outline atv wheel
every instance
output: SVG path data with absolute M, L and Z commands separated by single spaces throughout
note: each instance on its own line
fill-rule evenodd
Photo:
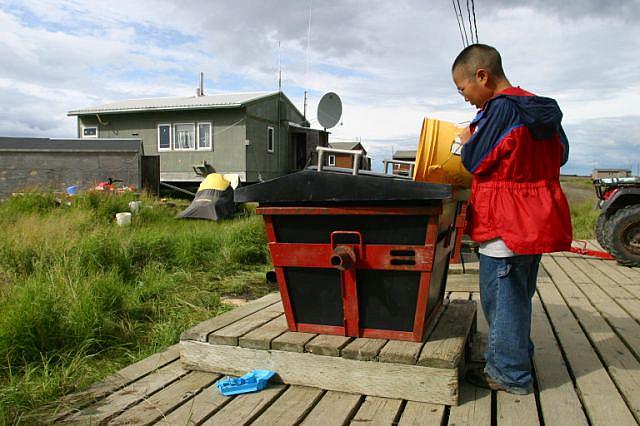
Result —
M 604 235 L 607 246 L 610 253 L 622 265 L 635 267 L 640 266 L 640 205 L 629 205 L 624 208 L 619 210 L 606 222 Z
M 605 213 L 601 213 L 596 220 L 595 225 L 595 233 L 597 241 L 604 250 L 608 250 L 605 236 L 605 227 L 607 220 Z

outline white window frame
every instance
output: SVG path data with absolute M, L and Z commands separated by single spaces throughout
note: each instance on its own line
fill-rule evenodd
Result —
M 196 122 L 196 150 L 209 151 L 214 151 L 213 142 L 213 122 Z M 207 147 L 200 147 L 200 125 L 209 125 L 209 136 L 208 140 L 209 146 Z
M 336 156 L 334 155 L 328 155 L 327 159 L 328 161 L 328 166 L 335 166 L 336 162 Z
M 99 130 L 97 125 L 93 126 L 82 126 L 81 129 L 81 138 L 84 139 L 91 139 L 98 138 L 99 134 Z M 84 133 L 86 129 L 94 129 L 97 131 L 96 132 L 95 136 L 85 136 L 85 134 Z
M 173 131 L 172 130 L 173 150 L 176 151 L 195 151 L 197 146 L 198 141 L 197 138 L 197 127 L 195 122 L 183 122 L 181 123 L 172 123 L 172 127 Z M 193 126 L 194 132 L 194 147 L 192 148 L 179 148 L 176 146 L 175 135 L 176 127 L 181 125 L 189 125 Z
M 266 146 L 267 152 L 271 153 L 275 152 L 275 131 L 274 127 L 270 126 L 267 127 L 267 131 Z M 272 136 L 271 141 L 271 150 L 269 147 L 269 137 L 270 131 Z
M 157 146 L 158 152 L 164 152 L 171 151 L 173 147 L 173 127 L 171 123 L 158 123 L 157 128 Z M 169 127 L 169 147 L 167 148 L 161 148 L 160 145 L 160 128 L 162 127 L 165 126 Z

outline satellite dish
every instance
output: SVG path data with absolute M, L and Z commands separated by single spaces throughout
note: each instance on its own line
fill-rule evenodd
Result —
M 326 129 L 334 127 L 340 120 L 342 112 L 342 103 L 340 97 L 335 93 L 329 92 L 322 97 L 318 105 L 317 114 L 318 121 L 322 127 Z

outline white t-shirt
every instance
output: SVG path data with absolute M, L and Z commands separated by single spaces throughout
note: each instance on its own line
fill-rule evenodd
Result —
M 497 238 L 479 244 L 479 252 L 484 255 L 494 257 L 500 258 L 516 256 L 517 254 L 510 250 L 501 238 Z

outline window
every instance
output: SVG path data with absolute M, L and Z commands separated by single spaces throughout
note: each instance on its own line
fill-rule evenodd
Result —
M 174 124 L 174 150 L 195 150 L 195 123 L 184 123 L 182 124 Z
M 198 143 L 197 148 L 200 150 L 212 150 L 212 123 L 198 123 Z
M 274 128 L 272 127 L 267 127 L 267 151 L 270 152 L 274 152 Z
M 98 136 L 98 130 L 97 126 L 92 126 L 94 127 L 84 127 L 82 130 L 82 138 L 97 138 Z
M 158 151 L 166 151 L 171 150 L 171 124 L 158 124 Z
M 335 155 L 328 155 L 328 166 L 335 166 L 336 162 L 335 161 Z

